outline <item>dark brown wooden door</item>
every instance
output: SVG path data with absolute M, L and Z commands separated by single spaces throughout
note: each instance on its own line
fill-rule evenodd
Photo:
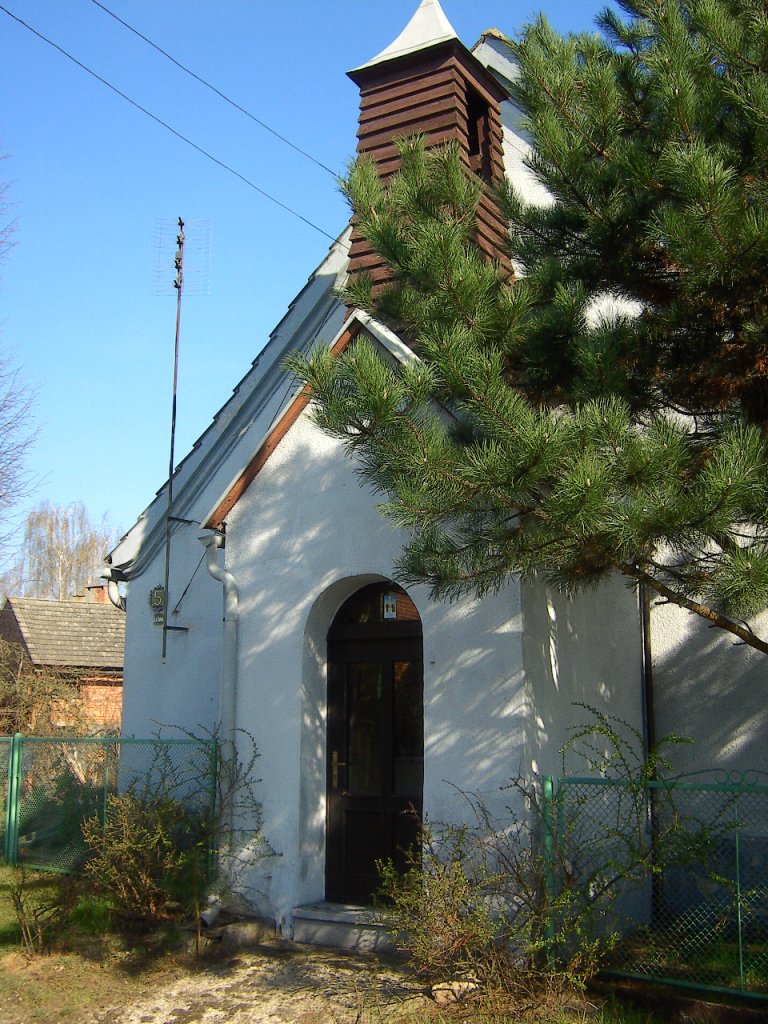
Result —
M 338 616 L 328 640 L 328 679 L 326 899 L 347 902 L 369 902 L 378 885 L 377 860 L 393 859 L 398 866 L 404 866 L 406 850 L 417 842 L 422 810 L 423 765 L 423 674 L 421 629 L 419 619 L 356 622 L 340 621 Z M 394 593 L 396 602 L 413 605 L 402 590 L 376 585 L 366 597 L 389 599 Z

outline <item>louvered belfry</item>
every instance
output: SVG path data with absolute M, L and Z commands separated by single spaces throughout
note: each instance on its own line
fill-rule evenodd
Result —
M 468 171 L 477 174 L 489 185 L 498 184 L 504 176 L 500 103 L 508 96 L 498 82 L 459 40 L 436 0 L 424 0 L 401 35 L 372 61 L 348 73 L 350 78 L 360 87 L 361 97 L 357 152 L 372 157 L 384 179 L 397 170 L 399 161 L 394 139 L 421 134 L 430 146 L 457 141 Z M 507 229 L 488 188 L 480 201 L 476 242 L 481 251 L 492 259 L 506 260 L 504 249 Z M 389 279 L 389 270 L 367 241 L 354 230 L 351 243 L 350 272 L 366 271 L 379 288 Z

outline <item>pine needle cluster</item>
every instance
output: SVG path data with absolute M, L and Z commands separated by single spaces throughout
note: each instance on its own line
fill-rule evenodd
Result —
M 347 301 L 372 313 L 409 340 L 420 359 L 400 367 L 362 340 L 337 359 L 325 351 L 291 365 L 315 391 L 317 422 L 342 440 L 366 479 L 386 497 L 381 509 L 411 536 L 397 570 L 403 581 L 426 581 L 438 597 L 495 591 L 513 575 L 541 575 L 571 591 L 617 572 L 768 653 L 768 644 L 744 621 L 768 606 L 768 16 L 762 0 L 644 0 L 601 15 L 598 34 L 561 37 L 540 18 L 507 44 L 520 72 L 511 93 L 534 143 L 529 166 L 554 200 L 533 205 L 508 181 L 496 197 L 510 224 L 509 257 L 518 273 L 483 259 L 472 241 L 482 183 L 465 171 L 456 148 L 429 148 L 422 139 L 401 141 L 401 170 L 384 184 L 365 159 L 354 164 L 344 185 L 361 230 L 392 269 L 393 282 L 382 291 L 360 276 L 349 284 Z

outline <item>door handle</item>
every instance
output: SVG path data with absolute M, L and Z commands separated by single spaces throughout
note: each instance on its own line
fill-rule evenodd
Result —
M 340 762 L 338 751 L 334 750 L 332 754 L 332 788 L 337 789 L 339 786 L 339 767 L 348 767 L 348 762 Z

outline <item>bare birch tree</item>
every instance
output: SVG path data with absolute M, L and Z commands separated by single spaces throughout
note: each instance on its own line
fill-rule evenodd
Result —
M 10 512 L 29 489 L 29 476 L 26 465 L 26 457 L 35 435 L 31 420 L 31 406 L 33 395 L 8 357 L 0 354 L 0 556 L 8 543 L 11 531 L 9 521 Z M 0 183 L 0 264 L 5 260 L 12 245 L 12 237 L 15 230 L 15 222 L 10 216 L 10 205 L 7 198 L 7 186 Z
M 43 500 L 27 517 L 23 543 L 16 564 L 4 580 L 6 592 L 28 597 L 61 600 L 83 592 L 89 580 L 100 575 L 106 553 L 117 538 L 117 532 L 105 518 L 97 525 L 92 524 L 84 504 L 79 502 L 58 506 Z

